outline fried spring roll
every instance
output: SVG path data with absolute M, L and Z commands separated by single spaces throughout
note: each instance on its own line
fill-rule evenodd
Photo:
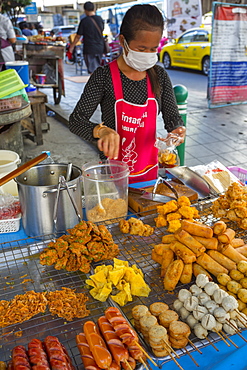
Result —
M 163 255 L 163 251 L 167 249 L 170 249 L 170 245 L 168 244 L 161 243 L 159 244 L 154 245 L 154 250 L 156 253 L 157 254 L 162 256 Z
M 167 244 L 172 243 L 170 242 L 176 241 L 176 239 L 174 235 L 175 234 L 167 234 L 169 235 L 164 235 L 162 238 L 162 243 Z
M 213 231 L 211 227 L 203 224 L 197 223 L 192 222 L 187 220 L 182 220 L 181 223 L 181 228 L 186 231 L 190 234 L 192 235 L 199 236 L 207 238 L 212 238 L 213 236 Z
M 206 238 L 198 236 L 194 236 L 195 239 L 203 245 L 206 249 L 210 249 L 217 250 L 218 244 L 218 239 L 214 237 L 210 238 Z
M 190 264 L 184 264 L 184 267 L 180 278 L 180 282 L 183 284 L 186 284 L 191 282 L 192 278 L 192 263 L 188 263 Z
M 203 253 L 206 249 L 204 246 L 185 230 L 178 230 L 174 235 L 177 240 L 188 247 L 196 256 L 197 257 Z
M 209 280 L 212 281 L 213 279 L 207 270 L 206 270 L 200 265 L 196 263 L 193 263 L 192 267 L 193 271 L 193 274 L 195 277 L 199 275 L 200 274 L 206 274 L 204 275 L 208 276 Z
M 232 260 L 237 263 L 243 260 L 246 261 L 247 261 L 247 258 L 243 255 L 236 249 L 235 249 L 229 244 L 228 244 L 223 248 L 221 253 L 223 254 Z
M 187 247 L 183 244 L 177 241 L 170 244 L 170 247 L 178 257 L 182 259 L 184 263 L 191 263 L 196 261 L 196 255 Z
M 207 254 L 205 253 L 203 254 L 197 258 L 197 263 L 207 270 L 212 274 L 217 277 L 218 274 L 221 273 L 228 273 L 228 270 L 224 267 L 222 266 L 211 257 Z
M 245 241 L 240 238 L 235 238 L 233 239 L 232 239 L 231 243 L 229 244 L 231 244 L 233 248 L 237 248 L 242 246 L 246 243 L 243 242 Z
M 164 278 L 164 289 L 167 290 L 171 291 L 174 290 L 181 276 L 183 270 L 184 264 L 182 260 L 175 260 L 168 266 L 167 271 Z
M 237 251 L 244 256 L 247 257 L 247 244 L 246 244 L 241 247 L 236 248 L 236 252 Z
M 232 260 L 221 253 L 217 251 L 213 250 L 209 250 L 208 252 L 207 250 L 207 254 L 211 257 L 217 262 L 224 267 L 230 271 L 230 270 L 235 269 L 237 268 L 236 263 Z
M 219 235 L 225 232 L 227 228 L 227 226 L 224 221 L 217 221 L 213 226 L 213 232 L 215 235 Z
M 218 237 L 219 242 L 224 243 L 222 244 L 227 244 L 231 243 L 231 242 L 234 238 L 236 233 L 235 232 L 233 229 L 229 228 L 227 228 L 224 233 L 220 234 Z
M 161 277 L 164 277 L 168 267 L 169 266 L 172 261 L 173 263 L 174 257 L 174 252 L 170 249 L 166 249 L 168 250 L 164 250 L 162 257 L 161 270 Z

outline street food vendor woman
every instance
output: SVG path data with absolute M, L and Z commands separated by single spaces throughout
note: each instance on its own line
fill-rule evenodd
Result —
M 168 133 L 167 138 L 176 137 L 178 145 L 184 141 L 185 133 L 185 127 L 178 111 L 170 79 L 163 67 L 156 65 L 157 59 L 157 54 L 156 50 L 163 33 L 164 23 L 162 15 L 156 6 L 148 5 L 135 5 L 126 12 L 121 26 L 119 39 L 122 47 L 122 53 L 118 59 L 103 67 L 99 67 L 90 77 L 78 102 L 70 118 L 69 127 L 71 131 L 86 140 L 92 142 L 97 141 L 101 159 L 116 159 L 128 163 L 130 171 L 129 183 L 152 180 L 157 178 L 158 164 L 158 154 L 155 146 L 156 134 L 156 124 L 157 116 L 161 111 L 164 122 L 164 126 Z M 99 104 L 101 105 L 102 123 L 98 124 L 93 123 L 89 120 Z

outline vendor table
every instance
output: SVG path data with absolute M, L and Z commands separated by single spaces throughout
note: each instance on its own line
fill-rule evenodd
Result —
M 84 292 L 89 298 L 87 305 L 91 315 L 81 319 L 75 319 L 70 322 L 48 313 L 38 315 L 23 323 L 2 328 L 2 338 L 0 350 L 0 358 L 6 362 L 12 348 L 17 345 L 26 345 L 31 339 L 36 338 L 43 340 L 47 335 L 57 336 L 65 346 L 77 369 L 83 369 L 80 355 L 75 342 L 75 335 L 81 332 L 83 323 L 88 320 L 96 321 L 98 317 L 102 316 L 106 307 L 117 305 L 110 299 L 106 302 L 95 301 L 88 292 L 85 281 L 89 274 L 85 274 L 78 271 L 72 273 L 64 270 L 56 270 L 51 266 L 40 266 L 37 254 L 47 246 L 49 240 L 27 238 L 22 228 L 16 233 L 0 235 L 0 241 L 4 244 L 0 245 L 0 291 L 2 299 L 10 299 L 14 296 L 28 290 L 41 291 L 47 290 L 51 291 L 67 287 L 73 288 L 78 292 Z M 120 308 L 125 316 L 132 322 L 131 308 L 139 304 L 149 305 L 154 302 L 161 301 L 171 305 L 176 298 L 177 292 L 182 286 L 188 289 L 189 285 L 178 285 L 174 294 L 165 294 L 160 276 L 159 265 L 151 259 L 151 252 L 153 245 L 161 242 L 161 238 L 166 232 L 166 228 L 156 228 L 153 235 L 146 237 L 122 234 L 119 229 L 118 222 L 113 222 L 107 226 L 115 242 L 119 245 L 120 253 L 118 258 L 128 261 L 130 265 L 135 263 L 143 272 L 146 281 L 152 289 L 148 298 L 134 296 L 133 301 Z M 230 337 L 234 344 L 230 342 L 228 347 L 215 333 L 210 332 L 209 338 L 214 347 L 206 340 L 199 340 L 193 336 L 192 340 L 197 350 L 189 344 L 186 349 L 177 350 L 178 359 L 168 357 L 160 359 L 154 358 L 162 370 L 171 370 L 178 369 L 177 361 L 181 369 L 190 370 L 198 366 L 203 370 L 217 370 L 234 369 L 243 370 L 247 368 L 244 356 L 247 350 L 247 331 L 243 330 L 241 336 L 235 335 Z M 144 223 L 154 226 L 154 218 L 156 214 L 140 215 Z M 152 354 L 150 349 L 140 337 L 140 341 L 148 352 Z M 93 266 L 111 263 L 113 261 L 100 261 Z M 149 367 L 155 368 L 149 360 Z M 25 284 L 21 283 L 25 279 L 29 280 Z M 55 236 L 50 235 L 50 241 Z

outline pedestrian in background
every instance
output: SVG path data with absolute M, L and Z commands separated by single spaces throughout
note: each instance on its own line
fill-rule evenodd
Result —
M 104 24 L 103 19 L 99 16 L 95 15 L 95 10 L 94 5 L 91 1 L 84 2 L 84 9 L 86 17 L 82 18 L 79 25 L 76 35 L 68 51 L 72 54 L 75 46 L 83 35 L 83 54 L 86 66 L 89 74 L 92 74 L 101 64 L 103 54 L 104 46 L 104 42 L 102 33 L 104 28 Z
M 33 37 L 34 36 L 38 35 L 38 31 L 33 23 L 32 23 L 30 27 L 30 29 L 32 33 Z
M 158 150 L 155 146 L 156 136 L 156 122 L 158 113 L 161 112 L 168 135 L 163 140 L 175 139 L 177 146 L 184 141 L 186 130 L 178 110 L 171 82 L 167 73 L 164 68 L 156 64 L 157 60 L 157 49 L 163 33 L 164 23 L 162 15 L 157 6 L 148 5 L 135 5 L 126 12 L 121 25 L 119 40 L 123 51 L 119 58 L 108 65 L 98 68 L 89 79 L 79 100 L 70 117 L 69 126 L 70 130 L 84 139 L 97 144 L 101 158 L 117 159 L 128 164 L 130 171 L 129 183 L 152 180 L 156 179 L 158 174 Z M 103 123 L 97 124 L 89 120 L 100 103 Z
M 28 37 L 28 36 L 32 36 L 32 31 L 28 28 L 28 24 L 27 23 L 23 23 L 22 26 L 22 34 Z
M 16 37 L 14 29 L 12 23 L 9 18 L 5 17 L 4 15 L 0 14 L 0 71 L 5 69 L 5 63 L 14 61 L 15 59 L 13 47 L 12 45 L 14 45 L 16 41 Z M 1 13 L 2 3 L 0 0 L 0 11 Z

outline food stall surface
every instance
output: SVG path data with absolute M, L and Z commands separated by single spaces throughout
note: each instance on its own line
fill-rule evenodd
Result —
M 47 291 L 52 292 L 63 287 L 74 289 L 79 293 L 83 293 L 89 298 L 85 305 L 90 312 L 89 316 L 80 319 L 76 318 L 71 321 L 61 318 L 56 315 L 52 316 L 47 310 L 43 314 L 39 314 L 27 321 L 15 325 L 11 325 L 1 328 L 1 340 L 0 356 L 2 361 L 8 361 L 13 347 L 17 345 L 26 345 L 31 339 L 36 338 L 42 340 L 48 335 L 56 336 L 66 348 L 77 369 L 83 369 L 80 355 L 75 340 L 76 335 L 81 332 L 83 323 L 88 320 L 96 321 L 109 306 L 118 306 L 110 299 L 104 302 L 95 301 L 89 294 L 85 280 L 90 275 L 79 272 L 70 272 L 63 270 L 56 270 L 51 266 L 42 266 L 39 262 L 39 254 L 48 244 L 50 240 L 31 239 L 24 239 L 15 241 L 11 238 L 0 246 L 0 272 L 1 276 L 0 285 L 1 299 L 9 300 L 18 294 L 33 290 L 37 292 Z M 133 323 L 131 308 L 138 304 L 149 305 L 154 302 L 165 302 L 171 306 L 173 301 L 177 298 L 177 294 L 181 287 L 188 288 L 190 284 L 186 285 L 179 284 L 173 293 L 168 293 L 164 290 L 160 274 L 160 265 L 152 260 L 151 253 L 154 244 L 159 244 L 163 235 L 167 233 L 165 228 L 156 228 L 153 235 L 145 237 L 124 234 L 120 231 L 118 223 L 113 221 L 107 226 L 113 237 L 114 242 L 119 246 L 120 252 L 118 256 L 121 260 L 128 261 L 130 265 L 136 264 L 143 272 L 146 283 L 151 287 L 149 298 L 133 297 L 133 301 L 120 308 L 124 315 Z M 246 349 L 247 333 L 243 330 L 241 335 L 235 335 L 230 337 L 235 344 L 226 345 L 217 334 L 211 332 L 207 339 L 199 340 L 191 334 L 191 339 L 195 346 L 190 344 L 184 349 L 177 350 L 180 359 L 173 358 L 173 362 L 169 356 L 159 359 L 153 356 L 150 348 L 140 336 L 140 341 L 146 350 L 159 365 L 163 369 L 178 369 L 175 359 L 184 370 L 192 369 L 194 359 L 203 370 L 210 369 L 219 370 L 231 366 L 241 370 L 246 368 L 242 355 Z M 200 202 L 203 222 L 210 224 L 215 221 L 208 208 L 211 202 Z M 139 215 L 144 224 L 155 225 L 154 218 L 157 214 Z M 93 264 L 90 273 L 94 273 L 92 268 L 103 263 L 112 265 L 112 261 L 103 261 Z M 237 230 L 238 236 L 246 240 L 247 236 L 244 231 Z M 16 236 L 25 235 L 19 231 Z M 50 241 L 56 236 L 51 235 Z M 155 367 L 149 362 L 150 367 Z

